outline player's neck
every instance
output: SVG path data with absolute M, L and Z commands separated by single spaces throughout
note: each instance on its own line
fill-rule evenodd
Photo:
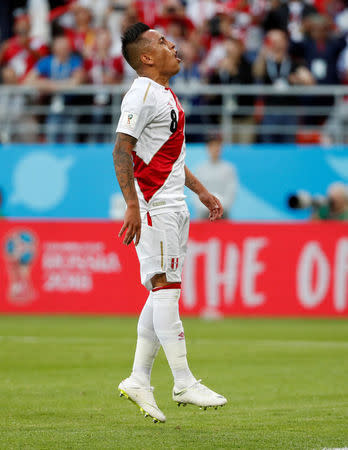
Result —
M 165 76 L 160 74 L 148 73 L 143 72 L 137 74 L 142 77 L 146 77 L 151 79 L 155 82 L 167 88 L 169 88 L 169 80 L 168 76 Z

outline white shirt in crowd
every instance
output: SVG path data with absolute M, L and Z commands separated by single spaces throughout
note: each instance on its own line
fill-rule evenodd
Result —
M 206 188 L 220 200 L 224 209 L 226 217 L 228 217 L 235 199 L 236 193 L 238 186 L 238 178 L 235 167 L 229 162 L 221 160 L 214 162 L 208 160 L 194 170 L 200 180 Z M 207 209 L 199 200 L 197 196 L 195 196 L 195 205 L 196 213 L 198 218 L 207 218 Z

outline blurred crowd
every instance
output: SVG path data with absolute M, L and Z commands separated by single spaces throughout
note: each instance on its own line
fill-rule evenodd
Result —
M 120 37 L 126 28 L 132 24 L 141 21 L 163 32 L 177 47 L 183 60 L 181 72 L 173 80 L 174 86 L 183 84 L 189 93 L 196 83 L 238 85 L 263 84 L 276 86 L 280 90 L 289 85 L 318 85 L 348 84 L 348 0 L 342 0 L 156 0 L 1 0 L 0 29 L 0 83 L 5 84 L 23 84 L 36 87 L 41 95 L 34 101 L 49 104 L 50 114 L 45 119 L 46 132 L 43 139 L 53 142 L 79 139 L 75 130 L 78 117 L 69 115 L 69 105 L 77 105 L 76 96 L 59 93 L 68 88 L 88 83 L 101 86 L 131 81 L 135 74 L 122 58 Z M 233 98 L 231 110 L 235 132 L 232 139 L 236 142 L 294 142 L 294 133 L 282 135 L 273 131 L 257 137 L 254 125 L 260 121 L 271 129 L 280 126 L 295 127 L 299 118 L 286 111 L 268 115 L 269 107 L 292 106 L 296 104 L 333 106 L 333 96 L 310 98 L 281 97 L 244 95 Z M 222 96 L 205 96 L 194 95 L 187 97 L 185 107 L 189 124 L 220 124 L 220 115 L 201 116 L 195 113 L 195 105 L 221 106 Z M 111 122 L 111 114 L 105 112 L 112 99 L 104 90 L 87 99 L 94 109 L 85 123 L 102 124 Z M 336 115 L 340 115 L 337 106 L 326 120 L 327 135 L 334 134 Z M 321 125 L 326 118 L 313 116 L 304 119 L 307 124 Z M 201 141 L 202 134 L 193 132 L 188 135 L 188 141 Z M 34 117 L 28 117 L 30 127 L 35 127 Z M 237 133 L 242 129 L 248 129 L 243 133 Z

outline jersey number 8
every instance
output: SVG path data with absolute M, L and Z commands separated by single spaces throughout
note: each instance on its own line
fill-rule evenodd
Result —
M 177 120 L 177 116 L 176 113 L 174 109 L 172 109 L 170 115 L 171 113 L 171 118 L 172 120 L 170 126 L 170 130 L 173 134 L 177 129 L 178 124 Z

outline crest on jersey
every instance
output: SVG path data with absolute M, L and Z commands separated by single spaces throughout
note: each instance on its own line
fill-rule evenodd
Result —
M 171 269 L 175 271 L 176 270 L 178 269 L 179 262 L 179 258 L 171 258 Z
M 137 114 L 128 112 L 124 112 L 122 115 L 122 119 L 121 121 L 122 125 L 130 129 L 130 130 L 134 130 L 137 120 L 138 116 Z

